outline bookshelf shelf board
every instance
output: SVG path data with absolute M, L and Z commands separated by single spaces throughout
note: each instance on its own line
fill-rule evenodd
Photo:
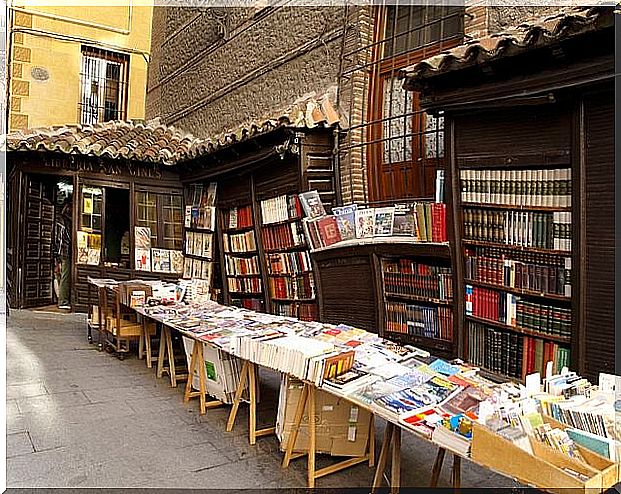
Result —
M 314 298 L 304 298 L 300 299 L 284 298 L 271 298 L 272 301 L 277 302 L 290 303 L 294 302 L 307 303 L 313 303 L 317 300 Z
M 311 254 L 335 249 L 367 245 L 379 245 L 384 244 L 403 245 L 407 245 L 415 250 L 420 249 L 426 251 L 432 249 L 437 250 L 438 257 L 450 257 L 450 250 L 448 242 L 426 242 L 418 241 L 409 236 L 377 236 L 379 237 L 359 238 L 338 242 L 329 246 L 311 250 Z M 415 252 L 404 254 L 405 255 L 415 255 Z
M 464 279 L 465 284 L 468 284 L 507 292 L 516 294 L 536 297 L 566 302 L 571 302 L 571 297 L 563 296 L 565 295 L 552 294 L 523 289 L 505 286 L 492 283 L 468 279 Z
M 301 216 L 297 216 L 297 217 L 287 219 L 276 222 L 270 223 L 262 223 L 261 226 L 262 228 L 266 228 L 283 225 L 296 222 L 297 221 L 301 221 L 302 217 Z
M 211 262 L 213 262 L 215 261 L 211 258 L 205 256 L 201 256 L 193 254 L 189 254 L 183 253 L 184 257 L 186 257 L 199 260 Z
M 453 343 L 450 341 L 437 339 L 395 331 L 385 330 L 385 335 L 392 339 L 396 339 L 407 342 L 409 344 L 420 344 L 432 349 L 447 352 L 451 352 L 453 349 Z
M 555 335 L 542 333 L 524 328 L 510 326 L 503 323 L 482 318 L 470 315 L 466 315 L 466 318 L 472 321 L 493 326 L 499 329 L 503 329 L 524 335 L 564 344 L 569 344 L 571 341 L 571 337 L 565 336 Z
M 466 202 L 462 202 L 461 207 L 476 208 L 503 209 L 513 210 L 528 211 L 548 211 L 552 212 L 559 211 L 572 211 L 572 207 L 548 206 L 536 206 L 514 205 L 510 205 L 491 203 L 482 203 Z
M 187 231 L 194 232 L 213 233 L 214 233 L 214 230 L 213 229 L 198 227 L 188 227 L 184 226 L 185 230 Z
M 229 295 L 232 297 L 245 297 L 262 298 L 264 293 L 260 292 L 241 292 L 229 291 Z
M 305 270 L 307 271 L 303 271 L 296 273 L 268 273 L 268 277 L 277 277 L 292 278 L 305 275 L 311 274 L 314 272 L 311 270 Z
M 227 278 L 259 278 L 262 276 L 259 274 L 228 274 L 229 273 L 226 274 Z
M 396 299 L 408 301 L 415 301 L 425 303 L 429 303 L 439 305 L 453 306 L 453 300 L 445 300 L 434 298 L 414 295 L 408 294 L 401 294 L 386 292 L 385 293 L 386 298 Z
M 295 252 L 308 249 L 308 246 L 305 244 L 301 244 L 303 245 L 299 245 L 285 248 L 267 249 L 264 249 L 264 252 L 268 254 L 271 253 L 276 253 Z
M 518 251 L 530 252 L 548 254 L 567 256 L 571 255 L 571 251 L 566 251 L 531 247 L 519 246 L 500 243 L 481 241 L 464 239 L 461 243 L 467 245 L 496 248 Z
M 243 252 L 226 252 L 223 254 L 233 257 L 240 257 L 255 256 L 259 255 L 257 251 L 247 251 Z
M 225 228 L 224 227 L 223 232 L 228 234 L 232 234 L 245 232 L 254 229 L 254 225 L 250 225 L 250 226 L 235 228 Z

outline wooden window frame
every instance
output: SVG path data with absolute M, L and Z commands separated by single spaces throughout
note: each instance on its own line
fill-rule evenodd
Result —
M 156 245 L 150 246 L 153 248 L 159 248 L 173 250 L 183 250 L 183 190 L 167 190 L 152 188 L 135 188 L 134 197 L 135 205 L 133 214 L 134 220 L 134 226 L 141 226 L 138 219 L 138 206 L 139 208 L 138 197 L 138 193 L 147 193 L 155 196 L 156 206 L 156 225 L 157 223 Z M 181 234 L 179 238 L 180 246 L 176 248 L 164 245 L 164 198 L 167 196 L 175 196 L 180 198 L 181 203 L 180 207 L 181 217 L 180 221 L 181 229 Z
M 390 140 L 384 134 L 384 121 L 391 121 L 391 116 L 384 117 L 384 89 L 389 80 L 397 75 L 399 70 L 446 50 L 459 45 L 463 42 L 463 32 L 448 38 L 434 41 L 410 51 L 394 56 L 383 57 L 383 48 L 385 43 L 386 23 L 388 10 L 386 6 L 379 6 L 376 11 L 373 39 L 372 58 L 375 62 L 371 68 L 368 95 L 368 116 L 366 134 L 367 145 L 366 154 L 368 166 L 367 175 L 369 186 L 369 202 L 378 203 L 387 200 L 429 198 L 433 197 L 433 192 L 423 194 L 426 168 L 438 169 L 444 166 L 444 158 L 427 158 L 421 155 L 425 152 L 421 147 L 420 138 L 424 139 L 425 125 L 424 113 L 420 112 L 418 93 L 412 91 L 412 115 L 407 116 L 412 120 L 412 133 L 405 133 L 405 138 L 411 138 L 412 154 L 413 162 L 421 158 L 426 163 L 415 163 L 413 167 L 410 161 L 388 163 L 384 161 L 385 144 Z M 423 183 L 422 187 L 410 197 L 398 193 L 394 184 L 389 194 L 382 190 L 382 174 L 402 168 L 407 175 L 409 169 L 413 171 Z M 395 40 L 394 35 L 389 40 Z

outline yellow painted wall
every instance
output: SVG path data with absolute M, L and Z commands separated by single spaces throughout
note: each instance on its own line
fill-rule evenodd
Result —
M 13 4 L 10 27 L 12 36 L 10 77 L 11 95 L 10 101 L 11 109 L 9 123 L 10 130 L 47 126 L 79 123 L 80 74 L 83 45 L 129 55 L 129 80 L 126 119 L 143 119 L 145 114 L 147 67 L 150 50 L 152 2 L 141 1 L 128 4 L 128 0 L 123 1 L 127 4 L 109 2 L 110 6 L 89 6 L 85 3 L 47 6 L 31 1 Z M 32 78 L 32 69 L 45 68 L 49 75 L 48 80 L 42 81 Z

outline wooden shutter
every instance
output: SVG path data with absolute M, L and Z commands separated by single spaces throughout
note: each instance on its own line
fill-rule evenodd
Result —
M 585 246 L 584 259 L 584 320 L 585 332 L 583 372 L 589 378 L 596 379 L 599 372 L 614 373 L 615 346 L 615 191 L 614 138 L 614 95 L 612 91 L 606 91 L 584 98 L 585 148 L 585 173 L 584 181 L 586 193 L 584 200 L 585 220 L 583 225 Z
M 33 177 L 28 177 L 26 190 L 24 246 L 23 281 L 22 291 L 23 295 L 22 307 L 33 307 L 52 304 L 52 251 L 54 216 L 54 207 L 52 202 L 53 192 L 51 185 Z

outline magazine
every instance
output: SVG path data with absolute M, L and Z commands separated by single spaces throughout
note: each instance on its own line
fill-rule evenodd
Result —
M 315 191 L 310 191 L 299 194 L 299 198 L 305 213 L 307 217 L 314 218 L 322 216 L 326 214 L 325 210 L 318 191 L 314 190 Z
M 393 233 L 393 223 L 395 208 L 393 207 L 387 207 L 383 208 L 375 208 L 375 222 L 374 235 L 379 236 L 391 236 Z
M 369 208 L 367 209 L 358 209 L 355 211 L 356 229 L 356 238 L 366 238 L 373 237 L 375 229 L 375 208 Z
M 348 240 L 356 238 L 355 221 L 355 212 L 357 209 L 357 204 L 332 208 L 333 215 L 335 216 L 342 240 Z

